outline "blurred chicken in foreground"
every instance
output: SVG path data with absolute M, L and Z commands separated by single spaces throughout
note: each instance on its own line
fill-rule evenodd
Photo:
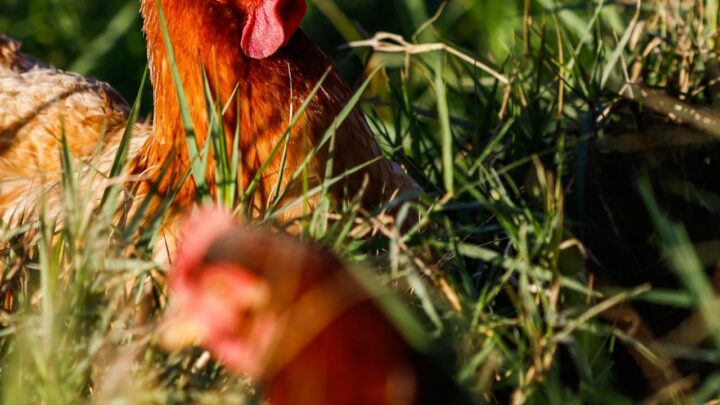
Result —
M 378 292 L 349 269 L 334 256 L 290 237 L 236 226 L 229 217 L 218 211 L 205 211 L 190 222 L 184 232 L 187 243 L 183 244 L 170 276 L 171 306 L 161 324 L 161 342 L 167 349 L 176 350 L 197 342 L 206 348 L 230 370 L 247 375 L 260 384 L 272 404 L 440 404 L 467 403 L 466 397 L 435 359 L 420 352 L 427 350 L 427 342 L 419 330 L 404 334 L 396 327 L 380 304 Z

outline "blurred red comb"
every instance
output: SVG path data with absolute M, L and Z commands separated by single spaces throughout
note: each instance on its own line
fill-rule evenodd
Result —
M 187 275 L 192 269 L 198 265 L 202 258 L 215 241 L 233 229 L 237 223 L 229 213 L 218 207 L 205 207 L 192 214 L 187 218 L 183 227 L 180 247 L 176 258 L 172 266 L 174 275 Z

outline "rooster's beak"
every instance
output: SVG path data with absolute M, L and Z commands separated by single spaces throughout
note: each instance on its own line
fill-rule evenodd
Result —
M 196 321 L 196 318 L 192 316 L 185 311 L 172 304 L 160 322 L 158 330 L 159 332 L 159 342 L 161 347 L 170 352 L 176 352 L 200 344 L 202 337 L 202 324 Z

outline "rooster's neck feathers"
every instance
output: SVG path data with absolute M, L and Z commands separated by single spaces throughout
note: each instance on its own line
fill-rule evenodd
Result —
M 268 156 L 290 122 L 291 106 L 296 112 L 331 63 L 302 32 L 297 32 L 288 45 L 270 58 L 259 60 L 248 58 L 240 49 L 242 16 L 232 9 L 210 2 L 164 1 L 163 9 L 198 142 L 201 148 L 206 138 L 208 127 L 205 91 L 202 75 L 205 70 L 214 95 L 224 104 L 231 102 L 224 117 L 225 131 L 229 138 L 236 132 L 239 118 L 240 147 L 242 154 L 243 178 L 239 179 L 246 185 Z M 137 172 L 150 167 L 160 167 L 174 152 L 176 163 L 166 177 L 175 180 L 188 168 L 185 136 L 180 115 L 180 106 L 156 6 L 154 0 L 146 0 L 142 5 L 154 93 L 155 110 L 153 135 L 154 141 L 147 144 L 144 153 L 139 156 Z M 315 142 L 315 136 L 323 132 L 327 124 L 316 118 L 332 115 L 337 111 L 329 111 L 328 106 L 342 106 L 348 92 L 340 78 L 333 75 L 325 87 L 341 89 L 322 92 L 316 96 L 310 111 L 318 114 L 305 114 L 297 125 L 309 138 L 303 143 L 299 137 L 291 137 L 288 167 L 297 166 Z M 259 198 L 263 200 L 275 182 L 273 175 L 279 168 L 271 166 L 268 170 L 266 185 L 259 190 Z M 189 183 L 181 192 L 178 198 L 193 200 L 193 185 Z M 161 181 L 160 194 L 169 192 L 174 181 Z M 314 167 L 310 167 L 311 176 L 319 171 Z M 210 173 L 208 180 L 212 186 L 213 179 Z
M 238 177 L 238 189 L 243 190 L 269 158 L 274 147 L 280 142 L 292 117 L 329 69 L 329 73 L 290 134 L 284 170 L 280 168 L 283 159 L 277 155 L 268 165 L 255 192 L 253 204 L 255 215 L 262 213 L 278 182 L 279 173 L 287 173 L 278 183 L 289 190 L 283 203 L 295 200 L 301 193 L 302 184 L 287 184 L 289 177 L 319 143 L 323 135 L 351 97 L 351 90 L 326 56 L 301 30 L 297 30 L 284 47 L 266 59 L 252 59 L 244 54 L 241 45 L 246 17 L 240 9 L 243 2 L 180 0 L 163 0 L 163 10 L 198 143 L 201 149 L 208 134 L 208 124 L 203 69 L 206 73 L 215 101 L 228 106 L 223 122 L 228 145 L 233 145 L 232 137 L 238 132 L 242 171 Z M 159 197 L 167 195 L 187 171 L 189 161 L 177 94 L 155 0 L 145 0 L 141 3 L 154 91 L 155 116 L 152 142 L 147 143 L 144 151 L 135 159 L 136 173 L 157 171 L 152 178 L 158 178 L 160 168 L 170 157 L 174 158 L 168 174 L 159 181 Z M 388 199 L 395 190 L 418 190 L 416 183 L 383 156 L 359 108 L 355 108 L 336 132 L 333 175 L 337 176 L 374 160 L 373 164 L 334 186 L 333 193 L 337 196 L 348 190 L 353 196 L 362 190 L 364 177 L 369 175 L 370 183 L 364 193 L 363 202 L 372 207 Z M 305 169 L 311 188 L 321 183 L 326 171 L 327 149 L 326 144 Z M 179 208 L 195 200 L 194 184 L 191 179 L 182 186 L 176 201 Z M 281 220 L 298 218 L 303 208 L 299 205 L 293 210 L 286 210 Z M 214 170 L 209 168 L 207 181 L 210 190 L 214 190 Z M 212 155 L 208 164 L 213 167 Z

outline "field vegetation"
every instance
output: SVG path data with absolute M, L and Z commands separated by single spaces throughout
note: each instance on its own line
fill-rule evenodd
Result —
M 713 403 L 720 395 L 720 300 L 720 127 L 720 71 L 717 0 L 591 1 L 399 0 L 393 1 L 309 0 L 310 12 L 302 26 L 333 58 L 358 91 L 356 95 L 387 155 L 403 165 L 427 192 L 421 202 L 408 201 L 401 210 L 419 213 L 420 223 L 403 231 L 381 210 L 361 213 L 353 203 L 333 208 L 328 200 L 304 219 L 302 237 L 335 252 L 398 293 L 432 338 L 447 348 L 447 360 L 456 366 L 458 380 L 482 403 Z M 134 201 L 137 214 L 118 227 L 114 216 L 126 199 L 123 182 L 77 176 L 73 158 L 58 150 L 66 170 L 60 214 L 45 209 L 36 223 L 0 228 L 3 308 L 0 314 L 0 394 L 3 403 L 247 403 L 254 393 L 252 385 L 226 372 L 199 349 L 169 354 L 157 347 L 154 321 L 166 305 L 165 268 L 151 260 L 163 212 L 146 222 L 143 201 Z M 136 0 L 81 2 L 70 0 L 0 0 L 0 31 L 23 41 L 25 51 L 59 67 L 98 77 L 116 87 L 144 117 L 152 112 L 148 86 L 141 85 L 146 59 Z M 226 188 L 217 197 L 241 213 L 253 191 Z M 108 187 L 101 205 L 89 204 L 87 196 L 95 187 Z M 214 170 L 232 177 L 233 162 L 220 162 Z M 272 211 L 256 225 L 271 226 Z M 329 184 L 307 193 L 326 195 Z

